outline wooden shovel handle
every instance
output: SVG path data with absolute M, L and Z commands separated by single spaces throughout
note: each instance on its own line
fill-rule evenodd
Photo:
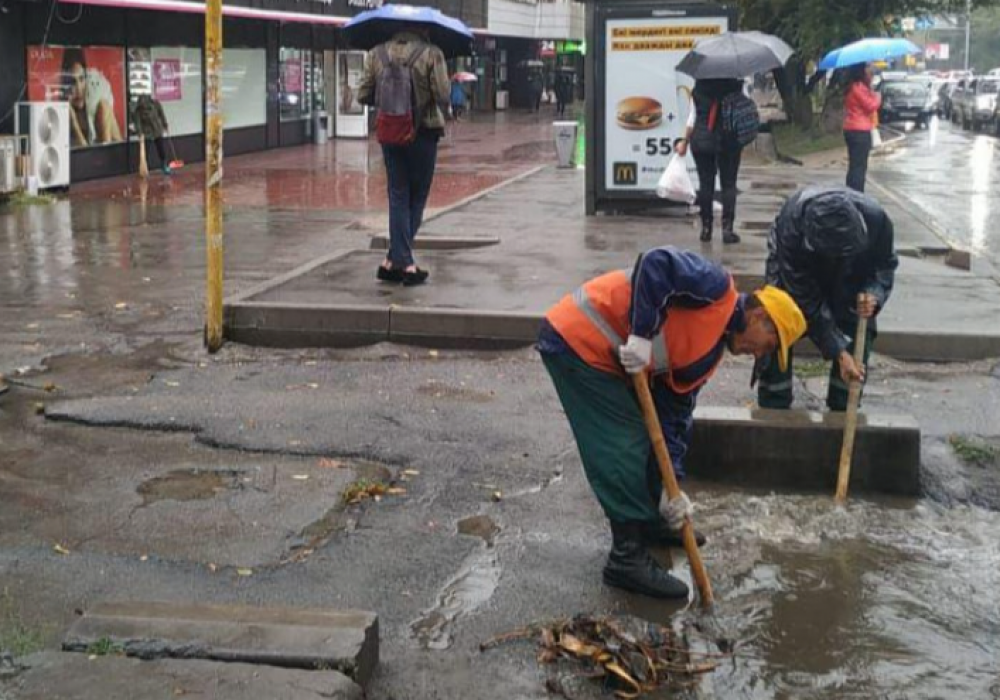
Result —
M 850 477 L 858 414 L 859 403 L 862 386 L 862 381 L 852 381 L 849 387 L 848 403 L 846 411 L 843 441 L 841 450 L 835 499 L 837 503 L 842 504 L 846 501 Z M 867 328 L 867 318 L 859 317 L 855 339 L 854 356 L 855 364 L 859 367 L 863 366 Z M 863 294 L 859 294 L 857 299 L 858 309 L 862 302 Z
M 632 375 L 636 392 L 638 396 L 644 419 L 659 467 L 664 487 L 670 500 L 679 497 L 680 491 L 649 386 L 646 373 Z M 710 581 L 699 551 L 691 518 L 687 517 L 682 527 L 682 535 L 684 546 L 689 562 L 693 578 L 699 591 L 702 607 L 709 608 L 714 604 L 714 597 Z

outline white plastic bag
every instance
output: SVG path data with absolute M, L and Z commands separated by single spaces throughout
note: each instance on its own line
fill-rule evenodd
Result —
M 690 204 L 694 203 L 696 199 L 696 194 L 691 180 L 687 170 L 684 158 L 674 154 L 660 178 L 656 190 L 658 196 L 665 199 Z
M 883 144 L 883 140 L 881 137 L 880 131 L 878 125 L 872 129 L 871 133 L 872 137 L 872 149 L 874 150 L 880 148 Z

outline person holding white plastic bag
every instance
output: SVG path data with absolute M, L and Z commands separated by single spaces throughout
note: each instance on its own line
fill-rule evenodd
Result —
M 675 153 L 671 158 L 657 185 L 657 195 L 661 198 L 692 205 L 696 200 L 696 193 L 687 170 L 687 166 L 683 156 Z
M 700 237 L 701 242 L 710 242 L 713 232 L 713 209 L 716 175 L 720 178 L 723 210 L 723 244 L 733 244 L 741 242 L 734 230 L 737 193 L 736 186 L 742 151 L 742 147 L 730 139 L 724 138 L 720 117 L 723 100 L 729 95 L 742 92 L 745 86 L 742 79 L 705 79 L 696 81 L 692 93 L 693 107 L 690 111 L 684 140 L 677 145 L 676 153 L 682 157 L 686 155 L 689 144 L 696 164 L 699 178 L 698 200 L 702 225 Z

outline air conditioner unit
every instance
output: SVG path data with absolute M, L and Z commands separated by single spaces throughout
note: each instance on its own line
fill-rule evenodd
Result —
M 69 105 L 65 102 L 27 102 L 17 104 L 15 127 L 16 133 L 28 135 L 28 152 L 30 156 L 30 170 L 28 175 L 36 177 L 39 189 L 67 187 L 70 183 L 70 136 Z

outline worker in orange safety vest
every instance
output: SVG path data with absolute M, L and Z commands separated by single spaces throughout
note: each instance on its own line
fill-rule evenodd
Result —
M 788 348 L 801 337 L 807 326 L 801 311 L 787 293 L 769 286 L 750 294 L 737 293 L 732 275 L 721 266 L 697 254 L 665 246 L 643 253 L 632 270 L 611 272 L 591 280 L 549 309 L 536 346 L 552 379 L 572 429 L 588 480 L 611 525 L 613 545 L 602 575 L 605 584 L 659 598 L 684 598 L 689 590 L 648 554 L 648 545 L 681 546 L 680 526 L 692 507 L 686 495 L 669 501 L 664 497 L 659 471 L 630 375 L 648 371 L 652 377 L 652 393 L 677 476 L 683 477 L 683 465 L 692 426 L 692 415 L 699 390 L 715 372 L 727 349 L 734 354 L 751 354 L 760 361 L 777 351 L 779 364 L 787 361 Z

